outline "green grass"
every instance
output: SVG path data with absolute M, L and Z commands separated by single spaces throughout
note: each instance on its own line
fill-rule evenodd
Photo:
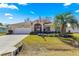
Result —
M 71 35 L 78 37 L 79 37 L 79 33 L 74 33 Z
M 41 46 L 45 46 L 43 47 L 54 49 L 52 48 L 56 49 L 54 48 L 59 48 L 60 49 L 61 48 L 62 50 L 64 46 L 64 48 L 69 47 L 70 47 L 70 46 L 60 41 L 59 38 L 55 37 L 48 37 L 42 38 L 41 36 L 35 35 L 31 35 L 29 36 L 23 40 L 24 43 L 30 45 L 38 45 L 39 44 Z M 45 40 L 46 38 L 46 42 Z
M 21 55 L 46 55 L 51 56 L 51 55 L 55 56 L 53 55 L 58 56 L 68 56 L 72 55 L 76 56 L 79 55 L 79 49 L 77 48 L 75 48 L 63 42 L 57 37 L 52 37 L 48 36 L 50 37 L 47 36 L 43 38 L 43 37 L 36 35 L 30 35 L 24 39 L 23 40 L 24 45 L 25 43 L 26 49 L 22 51 Z M 66 38 L 65 40 L 67 40 Z M 70 40 L 70 39 L 69 38 L 69 40 Z M 45 40 L 46 40 L 46 41 L 45 42 Z
M 79 33 L 75 33 L 71 34 L 75 39 L 76 40 L 79 42 Z
M 5 35 L 7 34 L 4 32 L 0 32 L 0 36 Z

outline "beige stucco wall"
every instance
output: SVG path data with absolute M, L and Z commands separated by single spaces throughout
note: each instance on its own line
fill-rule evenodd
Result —
M 31 23 L 19 23 L 15 24 L 11 24 L 8 28 L 9 30 L 13 30 L 17 28 L 31 28 Z
M 20 23 L 13 24 L 8 27 L 8 30 L 15 30 L 17 28 L 31 28 L 31 31 L 34 31 L 34 25 L 37 24 L 37 23 L 42 25 L 42 32 L 45 26 L 46 26 L 50 27 L 50 30 L 53 31 L 55 29 L 51 27 L 51 24 L 51 23 L 45 25 L 43 25 L 49 21 L 37 20 L 39 21 L 35 21 L 27 23 L 24 22 Z

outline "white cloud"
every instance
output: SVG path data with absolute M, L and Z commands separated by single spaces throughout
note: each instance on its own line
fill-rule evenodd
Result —
M 10 5 L 10 6 L 7 7 L 13 9 L 17 9 L 19 8 L 14 5 Z
M 79 13 L 79 10 L 74 11 L 77 13 L 78 11 Z
M 19 8 L 14 5 L 10 5 L 2 3 L 0 4 L 0 8 L 6 8 L 15 9 L 19 10 L 17 9 Z
M 13 15 L 9 13 L 5 13 L 5 16 L 13 16 Z
M 68 6 L 72 4 L 73 3 L 64 3 L 64 6 Z
M 9 17 L 9 19 L 13 19 L 13 17 Z
M 9 13 L 8 13 L 3 14 L 7 17 L 9 18 L 7 19 L 13 19 L 13 15 Z

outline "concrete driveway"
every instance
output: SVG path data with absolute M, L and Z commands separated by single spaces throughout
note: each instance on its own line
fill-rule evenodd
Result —
M 13 50 L 15 48 L 10 48 L 13 47 L 18 43 L 24 39 L 22 38 L 24 38 L 29 35 L 23 35 L 25 34 L 21 35 L 8 35 L 0 36 L 0 54 L 2 54 L 4 52 L 8 52 Z

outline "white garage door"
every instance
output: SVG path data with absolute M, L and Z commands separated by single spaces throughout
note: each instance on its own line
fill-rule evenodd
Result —
M 13 30 L 13 33 L 19 34 L 23 34 L 30 33 L 31 32 L 31 28 L 15 28 L 17 29 Z

